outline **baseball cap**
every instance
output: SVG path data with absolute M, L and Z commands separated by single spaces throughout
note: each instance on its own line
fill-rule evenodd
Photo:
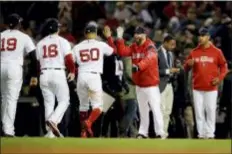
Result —
M 205 27 L 203 27 L 199 29 L 199 35 L 202 36 L 206 35 L 210 35 L 209 30 Z
M 14 13 L 12 14 L 10 14 L 7 18 L 7 23 L 11 29 L 12 28 L 13 28 L 23 21 L 23 20 L 18 14 Z
M 97 33 L 97 29 L 98 29 L 97 23 L 93 21 L 92 21 L 90 22 L 89 22 L 85 28 L 85 33 Z
M 145 28 L 144 28 L 140 26 L 136 27 L 136 28 L 134 32 L 136 34 L 145 34 L 146 32 Z
M 58 29 L 61 25 L 57 19 L 55 18 L 49 18 L 45 21 L 44 28 L 48 33 L 54 33 L 58 31 Z

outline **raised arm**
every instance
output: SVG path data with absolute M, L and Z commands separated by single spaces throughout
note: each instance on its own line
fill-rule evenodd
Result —
M 132 50 L 133 46 L 126 46 L 123 39 L 118 39 L 117 42 L 117 50 L 118 48 L 117 53 L 118 54 L 123 57 L 128 57 L 132 55 Z
M 131 47 L 127 47 L 124 43 L 124 40 L 122 38 L 124 31 L 125 30 L 121 27 L 118 27 L 117 30 L 117 35 L 118 39 L 116 43 L 117 45 L 117 46 L 115 45 L 113 37 L 112 37 L 110 28 L 107 26 L 105 26 L 103 32 L 104 35 L 107 39 L 108 44 L 114 49 L 114 53 L 116 53 L 121 56 L 131 56 Z
M 108 45 L 112 47 L 114 49 L 114 53 L 117 53 L 117 48 L 114 42 L 114 39 L 113 39 L 111 31 L 109 26 L 105 26 L 103 30 L 103 33 L 105 37 L 107 40 Z

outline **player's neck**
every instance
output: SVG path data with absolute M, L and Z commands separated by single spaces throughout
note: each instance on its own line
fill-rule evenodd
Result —
M 139 45 L 140 46 L 141 46 L 146 42 L 146 38 L 145 38 L 143 39 L 142 39 Z
M 207 42 L 206 44 L 202 45 L 202 49 L 203 47 L 205 49 L 210 47 L 211 43 L 212 42 Z
M 97 37 L 97 35 L 95 34 L 87 34 L 86 37 L 86 39 L 96 39 Z

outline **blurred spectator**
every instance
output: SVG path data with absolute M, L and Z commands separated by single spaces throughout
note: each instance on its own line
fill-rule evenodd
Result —
M 196 10 L 195 8 L 189 8 L 187 14 L 187 18 L 181 22 L 181 30 L 187 30 L 194 34 L 197 34 L 198 30 L 200 27 L 200 21 L 197 19 Z
M 61 26 L 60 30 L 59 35 L 63 37 L 69 41 L 72 47 L 73 47 L 74 44 L 75 46 L 76 40 L 72 34 L 68 26 L 68 23 L 64 21 L 64 19 L 60 21 L 61 25 Z
M 171 1 L 173 2 L 169 2 L 169 4 L 164 7 L 163 14 L 167 16 L 166 17 L 170 18 L 169 19 L 174 16 L 178 16 L 178 2 Z
M 123 70 L 124 76 L 125 78 L 128 83 L 129 87 L 129 93 L 127 94 L 126 95 L 124 90 L 122 96 L 122 101 L 123 115 L 119 125 L 119 136 L 122 137 L 136 137 L 137 133 L 137 129 L 134 123 L 136 119 L 137 109 L 138 106 L 137 105 L 135 88 L 134 84 L 132 80 L 132 63 L 131 58 L 130 58 L 126 57 L 128 58 L 123 58 L 124 72 Z
M 136 14 L 137 18 L 141 20 L 145 25 L 147 24 L 151 26 L 152 28 L 153 20 L 150 14 L 147 9 L 147 7 L 143 2 L 142 4 L 139 2 L 134 2 L 132 5 L 132 7 Z
M 76 1 L 71 3 L 74 5 L 72 6 L 73 14 L 73 28 L 74 36 L 78 36 L 78 40 L 81 40 L 83 36 L 83 31 L 86 24 L 90 21 L 98 21 L 98 19 L 104 18 L 106 17 L 105 13 L 104 6 L 102 6 L 100 2 L 96 1 Z
M 119 25 L 119 21 L 115 18 L 113 13 L 107 13 L 106 17 L 107 16 L 106 22 L 105 20 L 105 25 L 109 26 L 111 29 L 116 29 Z
M 131 12 L 126 5 L 126 3 L 122 1 L 116 3 L 116 8 L 114 13 L 114 17 L 119 21 L 122 22 L 126 22 L 124 21 L 129 20 L 132 14 Z

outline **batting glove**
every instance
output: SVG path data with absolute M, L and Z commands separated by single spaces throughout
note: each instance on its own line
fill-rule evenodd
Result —
M 123 38 L 124 31 L 123 27 L 119 26 L 117 29 L 117 36 L 119 39 Z
M 139 67 L 137 65 L 133 64 L 132 67 L 132 72 L 138 72 L 139 71 Z

